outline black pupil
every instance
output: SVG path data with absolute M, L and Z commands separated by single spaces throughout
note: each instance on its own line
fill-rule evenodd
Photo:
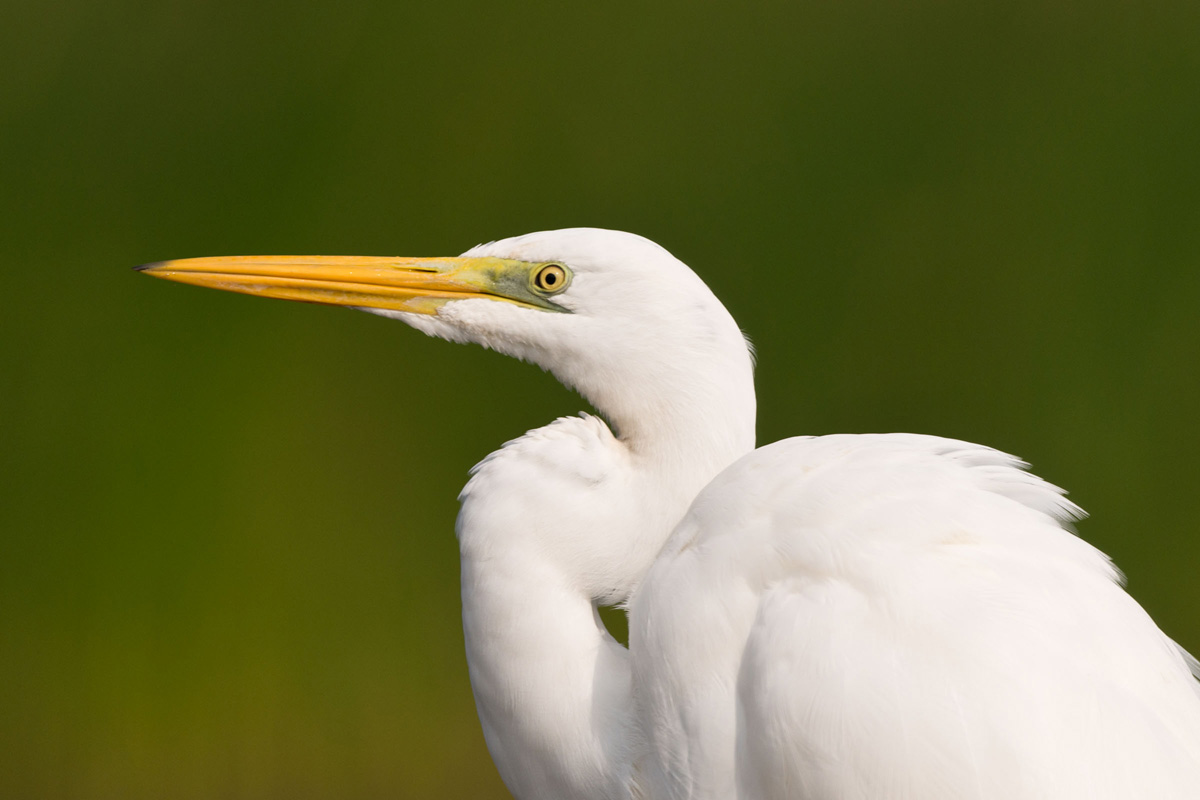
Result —
M 543 273 L 543 283 L 548 287 L 552 287 L 557 281 L 557 274 L 552 270 L 548 270 Z

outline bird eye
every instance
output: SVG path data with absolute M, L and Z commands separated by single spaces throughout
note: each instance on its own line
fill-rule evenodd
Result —
M 551 263 L 542 266 L 533 276 L 533 285 L 540 293 L 553 294 L 562 291 L 568 285 L 568 274 L 565 268 L 559 264 Z

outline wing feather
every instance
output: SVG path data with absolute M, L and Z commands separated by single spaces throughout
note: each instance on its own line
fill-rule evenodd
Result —
M 699 496 L 631 605 L 632 655 L 643 723 L 662 764 L 650 775 L 665 797 L 944 799 L 1183 798 L 1200 794 L 1200 708 L 1191 661 L 1124 591 L 1112 562 L 1067 529 L 1083 513 L 1057 488 L 1029 473 L 1018 459 L 978 445 L 910 434 L 791 439 L 760 449 L 728 468 Z

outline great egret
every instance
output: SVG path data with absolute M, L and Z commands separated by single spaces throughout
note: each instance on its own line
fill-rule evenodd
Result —
M 698 277 L 660 246 L 635 235 L 596 229 L 572 229 L 526 235 L 476 247 L 458 258 L 236 257 L 168 261 L 140 268 L 157 277 L 264 296 L 358 307 L 451 341 L 472 342 L 540 365 L 588 399 L 602 415 L 562 418 L 509 443 L 477 465 L 463 492 L 459 523 L 465 639 L 472 686 L 489 749 L 507 786 L 518 798 L 889 798 L 921 800 L 1068 798 L 1194 798 L 1200 795 L 1200 699 L 1192 661 L 1122 589 L 1110 560 L 1066 529 L 1082 512 L 1015 458 L 979 445 L 919 435 L 844 435 L 789 439 L 754 451 L 755 402 L 750 351 L 734 320 Z M 631 640 L 627 651 L 610 637 L 597 616 L 597 604 L 628 603 Z

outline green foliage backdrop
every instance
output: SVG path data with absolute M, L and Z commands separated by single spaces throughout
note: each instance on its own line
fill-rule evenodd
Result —
M 0 256 L 5 279 L 0 348 L 0 796 L 45 798 L 504 797 L 473 715 L 458 621 L 455 497 L 469 466 L 501 442 L 582 404 L 538 370 L 477 350 L 430 341 L 394 322 L 339 310 L 270 302 L 148 280 L 128 268 L 161 258 L 244 253 L 455 254 L 481 240 L 577 224 L 630 229 L 662 242 L 706 278 L 759 345 L 760 442 L 800 433 L 913 430 L 981 441 L 1022 455 L 1092 512 L 1081 533 L 1118 559 L 1137 598 L 1188 648 L 1200 650 L 1200 376 L 1200 5 L 1193 2 L 935 2 L 577 4 L 70 0 L 0 6 Z

